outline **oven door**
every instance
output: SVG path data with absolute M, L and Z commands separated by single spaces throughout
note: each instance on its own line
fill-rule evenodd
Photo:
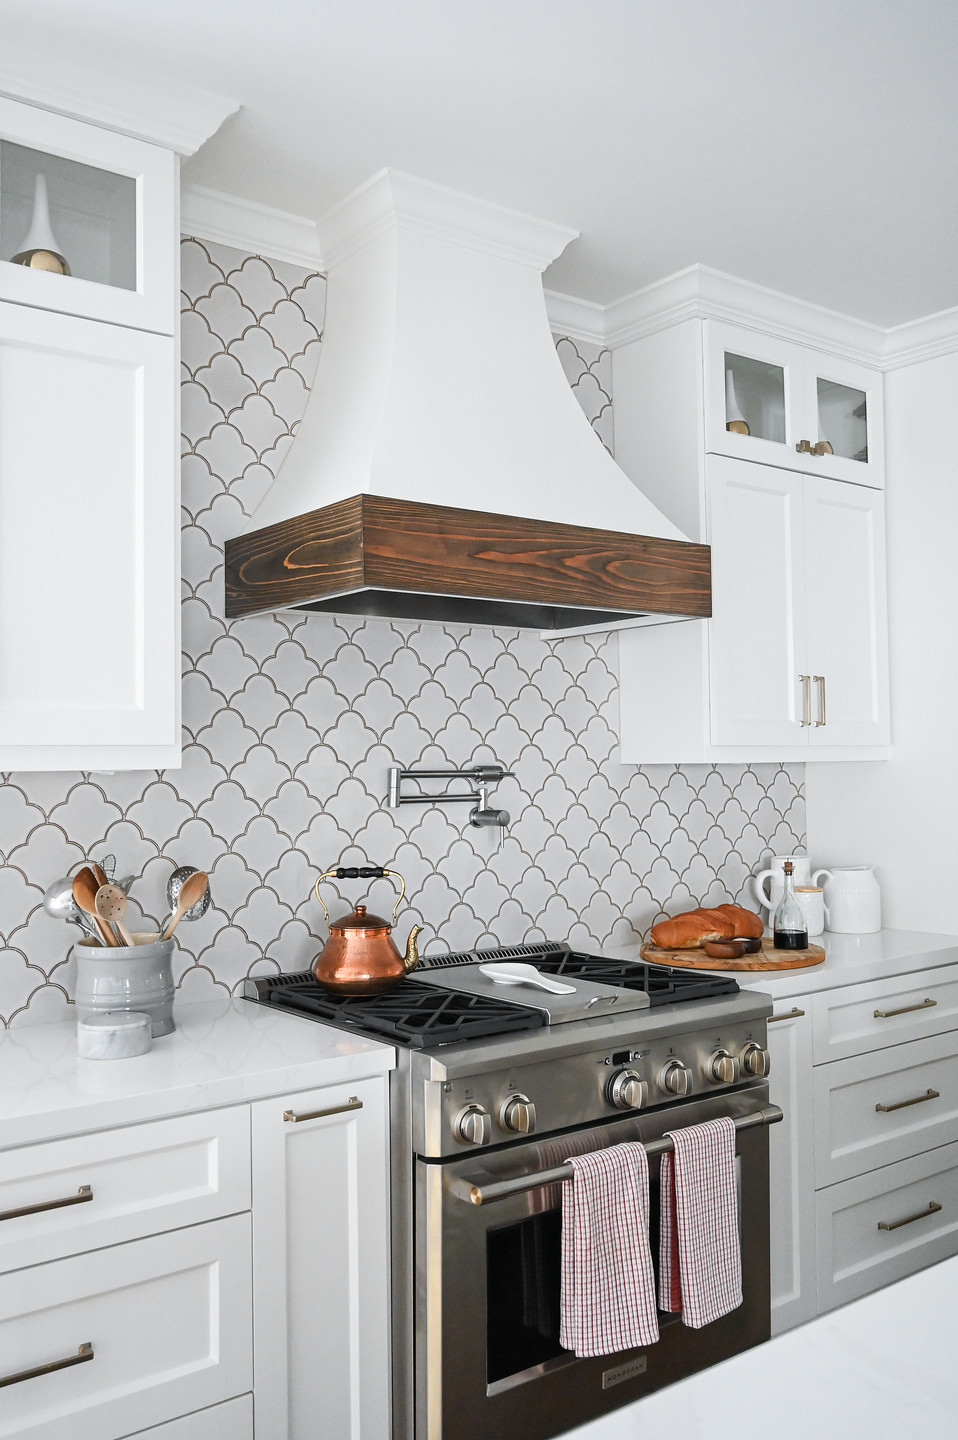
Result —
M 686 1327 L 679 1316 L 659 1314 L 660 1341 L 652 1347 L 581 1360 L 559 1346 L 560 1184 L 542 1186 L 478 1206 L 469 1200 L 469 1188 L 547 1171 L 576 1153 L 631 1140 L 649 1142 L 669 1130 L 725 1115 L 736 1119 L 760 1110 L 768 1101 L 767 1086 L 758 1083 L 745 1091 L 685 1102 L 553 1138 L 523 1141 L 489 1154 L 473 1153 L 460 1160 L 416 1164 L 416 1440 L 545 1440 L 765 1340 L 770 1334 L 768 1161 L 768 1126 L 758 1125 L 737 1134 L 737 1166 L 744 1302 L 737 1310 L 698 1331 Z M 657 1269 L 659 1158 L 650 1157 L 650 1237 L 653 1262 Z

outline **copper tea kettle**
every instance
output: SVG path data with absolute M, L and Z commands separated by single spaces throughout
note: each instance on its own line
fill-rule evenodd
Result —
M 416 941 L 422 927 L 413 926 L 408 936 L 405 955 L 400 954 L 390 934 L 406 890 L 403 876 L 379 866 L 347 867 L 339 866 L 321 875 L 315 883 L 314 892 L 322 907 L 329 930 L 329 939 L 314 963 L 313 973 L 319 984 L 342 996 L 375 994 L 393 987 L 419 960 Z M 391 922 L 367 913 L 365 905 L 358 903 L 353 912 L 332 922 L 319 889 L 321 882 L 328 879 L 374 879 L 388 877 L 400 882 L 400 891 L 394 907 Z

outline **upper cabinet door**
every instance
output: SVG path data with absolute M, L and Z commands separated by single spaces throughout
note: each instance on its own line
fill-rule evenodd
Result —
M 802 453 L 803 469 L 809 473 L 876 488 L 884 488 L 882 377 L 879 371 L 813 350 L 805 350 L 805 393 L 807 410 L 803 434 L 812 448 Z
M 713 610 L 710 650 L 711 682 L 711 739 L 712 745 L 792 747 L 807 744 L 809 684 L 805 679 L 805 577 L 803 535 L 803 477 L 718 456 L 709 458 L 708 474 Z
M 174 339 L 10 304 L 0 304 L 0 770 L 149 768 L 179 763 L 179 639 L 177 395 Z
M 7 99 L 0 99 L 0 300 L 169 335 L 175 334 L 177 291 L 176 157 L 159 147 Z
M 796 470 L 809 469 L 804 456 L 795 448 L 803 437 L 805 372 L 803 347 L 746 328 L 717 321 L 705 320 L 705 373 L 706 449 L 711 452 Z
M 813 689 L 813 724 L 808 732 L 811 747 L 882 745 L 890 741 L 883 495 L 876 490 L 810 477 L 805 478 L 805 519 L 808 664 L 811 668 Z

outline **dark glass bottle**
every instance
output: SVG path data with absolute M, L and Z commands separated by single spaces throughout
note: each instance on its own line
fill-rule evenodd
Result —
M 791 861 L 785 861 L 784 866 L 784 888 L 782 898 L 775 912 L 773 923 L 774 948 L 784 950 L 802 950 L 808 948 L 807 919 L 795 895 L 793 866 Z

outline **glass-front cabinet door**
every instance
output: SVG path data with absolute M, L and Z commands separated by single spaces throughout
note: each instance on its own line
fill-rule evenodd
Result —
M 883 487 L 882 397 L 880 372 L 746 327 L 708 319 L 704 322 L 706 445 L 710 452 L 878 488 Z
M 13 101 L 0 99 L 0 299 L 165 334 L 174 334 L 176 295 L 176 157 L 160 147 Z
M 706 438 L 708 451 L 793 469 L 802 469 L 795 446 L 802 437 L 805 380 L 803 347 L 743 327 L 712 320 L 705 320 Z
M 884 488 L 882 396 L 882 375 L 877 370 L 811 350 L 805 350 L 806 429 L 810 448 L 804 455 L 804 469 L 810 473 L 876 488 Z

